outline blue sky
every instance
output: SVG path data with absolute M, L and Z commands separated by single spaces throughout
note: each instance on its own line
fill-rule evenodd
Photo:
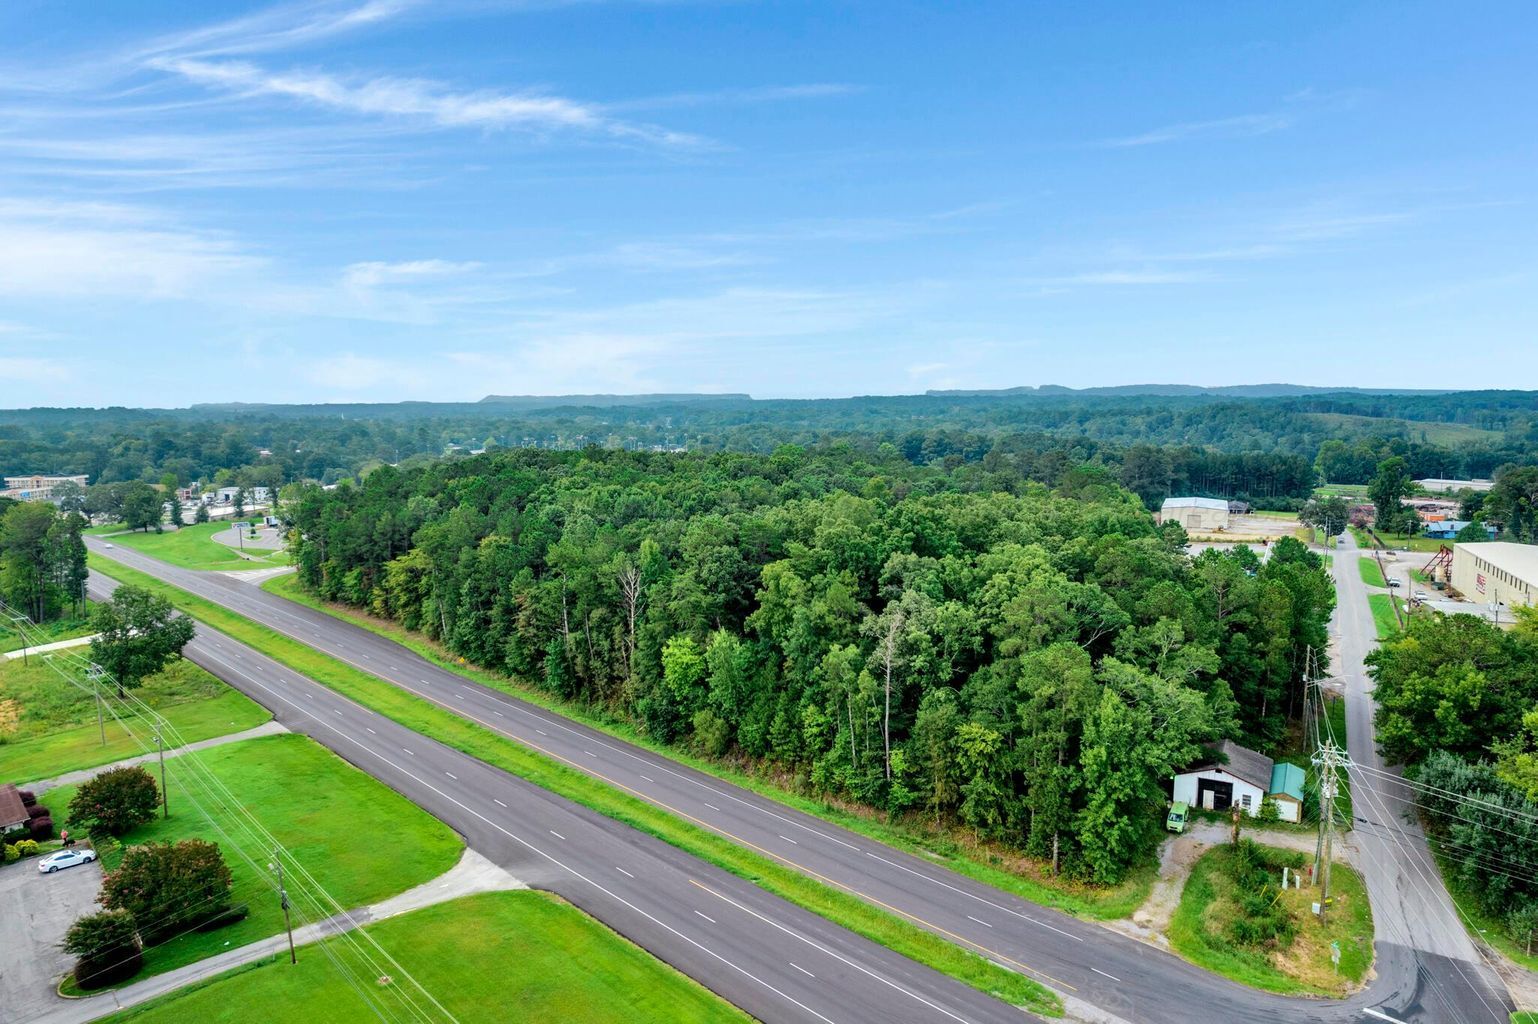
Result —
M 1537 387 L 1538 7 L 1525 3 L 1220 4 L 904 2 L 543 2 L 356 0 L 278 4 L 73 4 L 10 0 L 0 17 L 0 374 L 7 404 L 180 405 L 202 401 L 474 400 L 484 394 L 726 390 L 792 398 L 1038 384 L 1294 382 L 1378 386 Z

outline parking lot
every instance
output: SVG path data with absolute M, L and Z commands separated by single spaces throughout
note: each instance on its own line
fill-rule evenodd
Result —
M 0 942 L 0 1003 L 8 1020 L 28 1020 L 60 1003 L 55 991 L 61 978 L 72 968 L 72 959 L 59 948 L 67 929 L 77 918 L 100 909 L 95 902 L 103 874 L 97 861 L 44 875 L 37 872 L 37 858 L 29 858 L 0 868 L 0 921 L 5 922 L 4 940 Z

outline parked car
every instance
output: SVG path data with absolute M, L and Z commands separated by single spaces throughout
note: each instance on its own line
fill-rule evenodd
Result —
M 39 861 L 38 870 L 42 873 L 52 873 L 58 870 L 97 860 L 97 855 L 95 851 L 90 849 L 66 849 L 55 852 L 44 857 Z
M 1166 821 L 1166 827 L 1169 832 L 1184 833 L 1188 821 L 1189 811 L 1188 805 L 1184 802 L 1175 802 L 1168 813 Z
M 1400 588 L 1403 582 L 1397 578 L 1390 578 L 1386 581 L 1389 588 Z

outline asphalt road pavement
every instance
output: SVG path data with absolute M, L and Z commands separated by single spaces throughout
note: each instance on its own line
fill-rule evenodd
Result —
M 436 816 L 465 837 L 469 846 L 530 885 L 554 892 L 762 1021 L 825 1024 L 885 1024 L 896 1021 L 1017 1023 L 1030 1018 L 1023 1012 L 852 933 L 678 849 L 397 724 L 284 667 L 259 652 L 201 624 L 185 656 L 270 709 L 287 728 L 310 736 Z M 115 582 L 93 573 L 89 594 L 99 600 L 115 589 Z M 379 837 L 357 836 L 357 842 L 379 842 Z
M 1033 977 L 1109 1020 L 1178 1024 L 1384 1020 L 1506 1024 L 1504 991 L 1473 964 L 1432 951 L 1418 954 L 1395 938 L 1378 942 L 1375 982 L 1347 1002 L 1293 999 L 1260 993 L 1238 986 L 1151 946 L 1039 906 L 710 776 L 444 670 L 388 639 L 228 577 L 179 569 L 123 548 L 107 551 L 88 539 L 95 550 L 230 609 L 800 870 L 902 915 L 917 924 Z

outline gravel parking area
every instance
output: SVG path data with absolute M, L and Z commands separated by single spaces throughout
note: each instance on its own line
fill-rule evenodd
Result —
M 44 875 L 36 871 L 37 858 L 29 858 L 0 868 L 0 921 L 5 922 L 4 940 L 0 942 L 0 1006 L 5 1020 L 23 1022 L 39 1016 L 63 1002 L 56 992 L 57 984 L 72 967 L 73 960 L 59 948 L 67 929 L 77 918 L 101 908 L 95 902 L 103 873 L 98 861 Z

